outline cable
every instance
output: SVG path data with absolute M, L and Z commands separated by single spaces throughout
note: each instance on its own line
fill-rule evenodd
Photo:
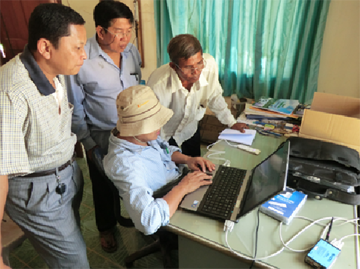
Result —
M 208 153 L 207 151 L 206 157 L 209 159 L 222 160 L 226 163 L 222 164 L 225 166 L 230 166 L 230 160 L 220 157 L 212 157 L 213 155 L 224 154 L 225 154 L 225 151 L 216 150 L 212 149 L 213 146 L 218 143 L 222 141 L 221 140 L 217 140 L 217 141 L 207 146 Z
M 257 213 L 257 223 L 255 235 L 255 251 L 253 260 L 249 268 L 249 269 L 253 269 L 252 268 L 254 264 L 256 259 L 257 251 L 258 236 L 258 232 L 260 220 L 260 214 L 259 216 L 260 208 L 259 206 Z
M 359 255 L 360 257 L 359 251 L 359 247 L 360 243 L 359 242 L 359 237 L 356 237 L 355 240 L 355 248 L 356 260 L 357 268 L 360 268 L 360 260 Z M 359 219 L 358 210 L 358 206 L 354 205 L 353 208 L 354 217 L 355 215 L 357 219 L 358 217 Z M 355 234 L 359 234 L 359 231 L 358 226 L 355 226 L 354 229 Z M 356 223 L 359 224 L 359 222 Z
M 233 147 L 237 147 L 239 145 L 237 144 L 231 144 L 228 140 L 224 140 L 229 146 Z
M 332 218 L 330 223 L 328 231 L 326 236 L 325 241 L 329 241 L 329 238 L 332 226 L 334 218 Z
M 304 228 L 297 234 L 286 243 L 283 240 L 281 231 L 282 223 L 280 223 L 280 239 L 283 244 L 284 248 L 286 248 L 294 252 L 303 252 L 308 251 L 313 247 L 307 248 L 309 249 L 297 250 L 293 249 L 287 245 L 291 242 L 299 235 L 306 230 L 312 226 L 316 224 L 318 225 L 325 226 L 325 227 L 320 238 L 323 238 L 325 234 L 326 228 L 333 224 L 331 223 L 334 221 L 342 221 L 344 222 L 336 226 L 340 226 L 350 222 L 352 222 L 354 225 L 356 220 L 358 219 L 352 219 L 348 220 L 343 218 L 337 217 L 334 218 L 333 216 L 331 219 L 333 220 L 332 222 L 326 225 L 319 223 L 318 222 L 328 219 L 331 217 L 326 217 L 321 219 L 315 220 L 315 221 L 305 217 L 297 216 L 295 218 L 303 219 L 306 220 L 311 221 L 313 222 Z
M 339 239 L 338 241 L 340 241 L 340 242 L 349 237 L 354 236 L 360 236 L 360 234 L 351 234 L 344 236 Z
M 264 257 L 256 258 L 256 260 L 262 260 L 270 258 L 275 256 L 279 254 L 286 248 L 292 251 L 297 252 L 303 252 L 307 251 L 313 247 L 305 250 L 296 250 L 289 247 L 288 245 L 294 240 L 301 234 L 309 228 L 313 226 L 313 225 L 317 225 L 324 226 L 323 232 L 321 236 L 322 237 L 324 237 L 325 233 L 325 232 L 330 224 L 326 225 L 318 222 L 320 222 L 325 220 L 329 220 L 333 218 L 335 218 L 333 222 L 338 221 L 343 221 L 343 223 L 337 225 L 335 224 L 332 225 L 340 226 L 343 225 L 347 223 L 351 223 L 357 226 L 359 225 L 354 223 L 360 219 L 350 219 L 350 220 L 339 217 L 325 217 L 317 220 L 313 220 L 309 218 L 300 216 L 295 216 L 295 218 L 306 220 L 312 222 L 292 237 L 289 241 L 285 242 L 284 241 L 282 237 L 281 230 L 282 224 L 280 221 L 280 237 L 282 244 L 283 242 L 283 246 L 281 249 L 274 253 L 270 255 Z M 225 238 L 226 244 L 229 249 L 235 254 L 239 256 L 241 255 L 232 249 L 228 243 L 227 237 L 227 233 L 226 232 Z M 343 240 L 348 237 L 352 236 L 356 236 L 358 234 L 352 234 L 342 237 L 338 242 Z M 254 259 L 249 257 L 243 256 L 241 256 L 242 258 L 253 261 Z
M 252 261 L 253 259 L 250 257 L 248 257 L 244 255 L 243 256 L 241 255 L 237 252 L 232 249 L 228 242 L 228 234 L 229 230 L 228 229 L 225 233 L 225 240 L 226 244 L 230 251 L 234 253 L 236 255 L 244 259 Z
M 222 140 L 217 140 L 217 141 L 207 146 L 207 150 L 210 150 L 211 148 L 212 147 L 221 141 Z M 225 152 L 224 150 L 223 152 Z

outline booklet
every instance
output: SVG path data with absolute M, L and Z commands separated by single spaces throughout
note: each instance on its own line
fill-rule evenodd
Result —
M 219 136 L 218 139 L 221 139 L 235 142 L 251 146 L 256 134 L 256 130 L 250 129 L 245 129 L 245 132 L 243 133 L 239 132 L 241 131 L 230 129 L 226 129 L 222 131 Z
M 287 187 L 285 191 L 280 194 L 275 196 L 265 203 L 260 207 L 260 211 L 280 221 L 281 221 L 285 224 L 289 224 L 300 209 L 304 204 L 307 198 L 307 195 L 301 192 L 295 190 L 291 188 Z
M 295 109 L 299 104 L 299 100 L 285 99 L 278 99 L 267 97 L 260 97 L 260 99 L 255 103 L 252 105 L 255 107 L 272 111 L 287 115 L 291 115 Z

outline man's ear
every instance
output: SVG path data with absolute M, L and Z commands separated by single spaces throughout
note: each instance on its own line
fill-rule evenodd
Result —
M 99 39 L 100 38 L 102 41 L 105 37 L 105 32 L 104 28 L 98 25 L 96 28 L 96 32 Z
M 37 49 L 40 55 L 41 55 L 47 60 L 49 60 L 51 56 L 51 50 L 53 47 L 50 41 L 44 38 L 40 38 L 37 43 Z
M 176 71 L 176 66 L 173 62 L 169 62 L 169 66 L 175 71 Z

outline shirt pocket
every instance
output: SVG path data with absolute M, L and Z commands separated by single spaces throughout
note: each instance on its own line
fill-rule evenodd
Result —
M 208 102 L 206 99 L 205 101 L 201 101 L 196 111 L 195 118 L 194 118 L 195 120 L 200 121 L 203 117 L 206 111 L 207 106 Z
M 139 75 L 138 73 L 134 71 L 135 72 L 131 72 L 123 77 L 122 79 L 124 84 L 124 89 L 128 88 L 129 87 L 134 86 L 139 84 Z

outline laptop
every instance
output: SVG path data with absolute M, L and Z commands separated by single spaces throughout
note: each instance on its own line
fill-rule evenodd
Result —
M 207 186 L 203 186 L 191 193 L 186 195 L 182 201 L 179 207 L 192 212 L 212 218 L 222 220 L 229 220 L 238 222 L 239 218 L 243 216 L 260 205 L 286 189 L 287 174 L 289 161 L 290 143 L 287 141 L 280 145 L 278 149 L 252 170 L 245 170 L 232 167 L 218 166 L 212 179 L 213 183 Z

